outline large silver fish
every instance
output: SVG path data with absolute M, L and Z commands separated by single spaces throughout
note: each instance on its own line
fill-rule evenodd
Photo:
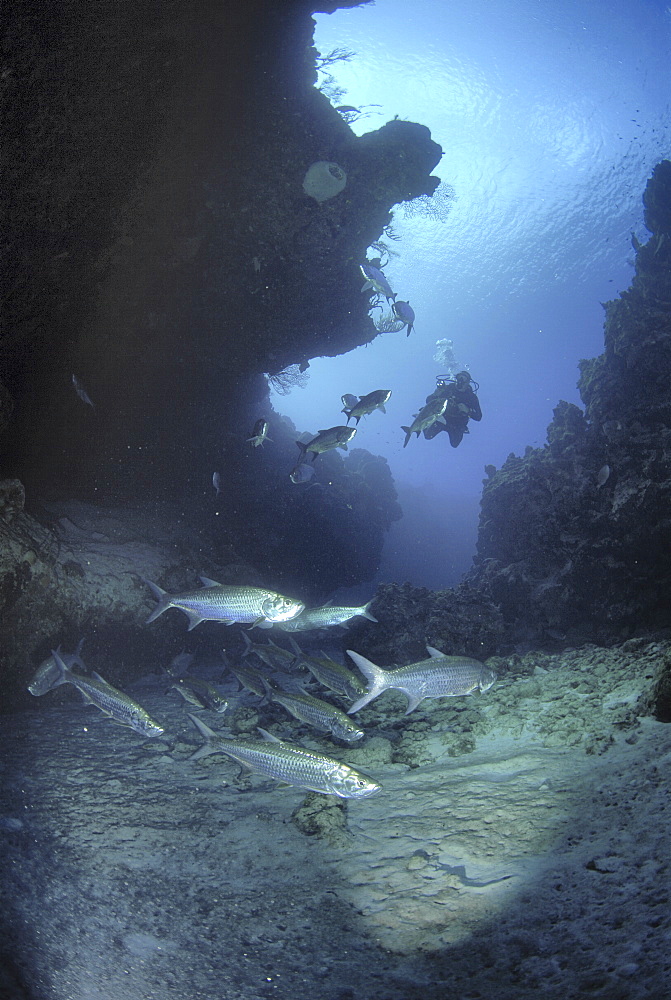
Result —
M 266 589 L 248 586 L 222 585 L 205 577 L 199 577 L 204 585 L 203 589 L 170 595 L 149 580 L 144 580 L 152 590 L 159 603 L 146 621 L 148 625 L 166 610 L 173 607 L 183 611 L 189 619 L 189 631 L 204 621 L 217 621 L 225 624 L 246 623 L 268 627 L 273 624 L 288 620 L 298 615 L 304 608 L 304 603 Z
M 349 717 L 339 709 L 327 702 L 304 693 L 283 691 L 266 681 L 269 699 L 282 705 L 297 719 L 347 742 L 358 740 L 364 736 L 364 732 L 353 724 Z
M 361 697 L 366 691 L 366 687 L 357 675 L 322 651 L 320 657 L 306 656 L 297 645 L 297 660 L 306 667 L 319 683 L 336 693 L 342 695 L 350 700 Z
M 306 443 L 301 441 L 295 441 L 301 452 L 300 456 L 299 465 L 307 459 L 308 453 L 312 452 L 313 463 L 317 455 L 338 447 L 344 450 L 348 450 L 348 443 L 356 434 L 356 428 L 350 428 L 344 425 L 340 425 L 331 428 L 320 430 L 316 436 Z
M 145 737 L 154 737 L 163 733 L 164 729 L 150 717 L 146 710 L 123 692 L 115 688 L 95 672 L 90 677 L 77 674 L 71 671 L 56 650 L 51 652 L 59 671 L 59 677 L 51 687 L 55 687 L 68 682 L 78 689 L 86 701 L 94 705 L 118 723 L 128 726 Z
M 367 261 L 365 264 L 360 265 L 360 269 L 362 276 L 366 279 L 361 289 L 362 292 L 371 289 L 377 294 L 384 295 L 388 301 L 396 299 L 396 293 L 393 292 L 385 276 L 380 268 Z
M 53 654 L 42 661 L 28 687 L 28 691 L 35 696 L 41 696 L 61 682 L 61 673 Z M 61 652 L 60 645 L 56 651 L 68 668 L 76 666 L 83 670 L 87 670 L 80 654 L 84 641 L 82 637 L 74 653 L 68 654 Z
M 415 416 L 415 418 L 411 426 L 402 426 L 402 430 L 406 433 L 406 436 L 403 447 L 406 447 L 411 437 L 412 433 L 416 433 L 418 438 L 422 431 L 428 428 L 437 422 L 447 423 L 443 416 L 447 403 L 447 399 L 443 398 L 436 398 L 427 403 Z
M 343 624 L 355 617 L 362 616 L 373 622 L 377 622 L 376 618 L 370 613 L 369 609 L 373 599 L 364 605 L 356 607 L 347 607 L 326 605 L 318 608 L 304 610 L 292 620 L 278 623 L 278 627 L 285 631 L 292 632 L 324 628 Z
M 376 390 L 360 397 L 352 396 L 348 394 L 341 397 L 344 404 L 342 412 L 347 415 L 347 422 L 349 425 L 349 418 L 355 417 L 357 426 L 362 416 L 367 415 L 378 409 L 386 414 L 385 405 L 392 394 L 391 390 Z M 352 397 L 354 401 L 352 404 Z
M 207 742 L 193 755 L 193 759 L 198 759 L 212 753 L 223 752 L 248 769 L 278 781 L 325 794 L 331 794 L 344 798 L 361 798 L 377 792 L 381 786 L 370 778 L 358 772 L 348 765 L 316 752 L 309 751 L 280 740 L 261 730 L 264 740 L 244 741 L 220 736 L 208 727 L 197 717 L 189 715 Z
M 427 646 L 428 659 L 390 670 L 383 669 L 361 655 L 351 650 L 346 651 L 368 680 L 368 692 L 349 708 L 348 714 L 355 713 L 387 689 L 396 689 L 402 691 L 408 699 L 406 715 L 413 711 L 423 699 L 461 696 L 468 695 L 477 690 L 486 691 L 495 683 L 496 676 L 492 670 L 476 659 L 460 656 L 447 656 L 431 646 Z

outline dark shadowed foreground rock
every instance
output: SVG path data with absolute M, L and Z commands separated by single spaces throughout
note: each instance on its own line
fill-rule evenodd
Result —
M 645 245 L 636 245 L 636 273 L 631 288 L 606 305 L 605 354 L 581 364 L 580 390 L 586 411 L 563 401 L 556 407 L 544 449 L 527 448 L 524 457 L 510 456 L 500 471 L 488 477 L 483 491 L 477 559 L 468 581 L 499 606 L 518 639 L 567 642 L 623 637 L 644 625 L 654 628 L 668 624 L 668 599 L 671 581 L 671 355 L 671 163 L 665 161 L 656 168 L 645 191 L 645 222 L 653 235 Z

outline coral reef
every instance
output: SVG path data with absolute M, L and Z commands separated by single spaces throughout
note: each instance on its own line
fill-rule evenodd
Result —
M 653 235 L 645 245 L 636 244 L 636 273 L 631 287 L 605 306 L 605 354 L 581 363 L 579 388 L 586 410 L 562 401 L 555 409 L 545 448 L 528 448 L 523 458 L 511 454 L 502 468 L 484 482 L 477 559 L 468 581 L 499 606 L 517 642 L 532 641 L 572 643 L 588 638 L 614 641 L 641 629 L 668 625 L 668 596 L 671 578 L 671 384 L 671 162 L 664 161 L 656 167 L 644 193 L 645 223 Z

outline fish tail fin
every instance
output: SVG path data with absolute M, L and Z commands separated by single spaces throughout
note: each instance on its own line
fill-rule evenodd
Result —
M 302 441 L 296 440 L 296 444 L 300 451 L 300 455 L 301 459 L 304 458 L 307 452 L 306 444 Z
M 343 413 L 347 415 L 347 424 L 349 424 L 349 420 L 351 417 L 351 408 L 345 407 L 340 411 Z
M 143 578 L 144 583 L 150 588 L 156 599 L 159 602 L 148 618 L 145 623 L 148 624 L 152 622 L 170 606 L 170 596 L 161 588 L 150 580 Z
M 70 678 L 70 672 L 67 666 L 60 656 L 59 650 L 52 650 L 52 655 L 59 672 L 59 676 L 57 678 L 50 686 L 49 690 L 61 685 L 69 682 Z
M 378 619 L 371 614 L 369 610 L 370 606 L 373 602 L 374 598 L 373 598 L 362 607 L 361 611 L 361 615 L 371 621 L 377 623 Z
M 405 432 L 406 436 L 403 447 L 406 447 L 411 437 L 412 432 L 410 428 L 406 426 L 401 426 L 401 429 Z
M 218 734 L 211 729 L 195 715 L 188 713 L 189 717 L 206 741 L 204 745 L 196 750 L 194 754 L 192 754 L 190 759 L 198 759 L 220 751 L 220 748 L 213 744 L 213 740 L 219 738 Z
M 252 650 L 252 643 L 246 631 L 241 629 L 241 633 L 245 643 L 245 648 L 242 654 L 243 658 L 244 657 L 248 656 Z
M 294 653 L 297 658 L 303 658 L 303 652 L 299 645 L 293 637 L 289 633 L 287 636 L 290 645 Z
M 356 712 L 366 705 L 384 691 L 387 686 L 387 681 L 386 672 L 381 668 L 368 659 L 352 650 L 347 649 L 347 653 L 359 669 L 368 680 L 368 689 L 367 693 L 357 700 L 348 710 L 348 714 L 352 714 Z

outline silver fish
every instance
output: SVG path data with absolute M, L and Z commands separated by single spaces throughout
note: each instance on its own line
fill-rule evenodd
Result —
M 266 440 L 272 443 L 272 439 L 268 438 L 269 422 L 264 418 L 259 418 L 256 422 L 253 429 L 252 434 L 247 440 L 254 448 L 262 446 Z
M 221 478 L 219 472 L 214 472 L 212 479 L 212 484 L 217 496 L 221 493 Z
M 409 336 L 413 329 L 415 318 L 415 313 L 408 301 L 397 300 L 392 305 L 392 311 L 396 319 L 402 323 L 401 330 L 405 326 L 407 327 L 406 336 Z
M 416 433 L 418 438 L 422 431 L 427 429 L 437 422 L 446 423 L 443 414 L 446 408 L 447 402 L 447 398 L 435 398 L 426 404 L 415 416 L 415 418 L 411 426 L 401 426 L 406 435 L 405 441 L 403 447 L 406 447 L 411 437 L 412 433 Z
M 299 465 L 306 459 L 309 452 L 313 453 L 312 459 L 313 463 L 317 455 L 338 447 L 344 450 L 348 450 L 348 443 L 356 434 L 356 428 L 350 428 L 342 424 L 331 428 L 320 430 L 316 436 L 306 443 L 299 441 L 295 441 L 301 452 L 300 456 Z
M 366 692 L 366 688 L 362 681 L 351 671 L 345 666 L 334 660 L 322 651 L 320 657 L 305 656 L 297 645 L 297 660 L 305 666 L 319 683 L 336 693 L 342 695 L 350 700 L 359 698 Z
M 84 388 L 84 386 L 74 373 L 72 376 L 72 383 L 79 398 L 85 403 L 95 409 L 94 404 Z
M 150 717 L 146 710 L 123 692 L 115 688 L 95 672 L 89 677 L 71 672 L 56 650 L 51 652 L 59 671 L 59 678 L 52 687 L 67 683 L 71 684 L 79 690 L 86 701 L 94 705 L 118 723 L 128 726 L 145 737 L 154 737 L 163 733 L 164 729 Z
M 282 667 L 293 665 L 296 659 L 295 653 L 289 650 L 286 650 L 269 639 L 268 644 L 253 643 L 244 631 L 242 635 L 245 642 L 245 649 L 242 655 L 246 657 L 251 654 L 255 654 L 268 666 L 274 670 L 278 665 Z
M 222 585 L 202 575 L 203 589 L 170 595 L 149 580 L 144 580 L 153 592 L 159 603 L 146 621 L 147 625 L 168 609 L 174 607 L 183 611 L 189 619 L 189 631 L 204 621 L 217 621 L 225 624 L 248 623 L 255 625 L 285 621 L 297 616 L 305 608 L 303 603 L 263 588 L 233 585 Z
M 265 681 L 269 699 L 282 705 L 296 718 L 324 732 L 330 732 L 333 736 L 348 742 L 354 741 L 363 737 L 364 732 L 356 727 L 348 717 L 341 710 L 327 702 L 304 693 L 282 691 L 278 689 L 268 681 Z
M 496 676 L 492 670 L 476 659 L 459 656 L 447 656 L 428 645 L 429 659 L 386 671 L 351 649 L 346 651 L 368 680 L 368 692 L 349 708 L 348 715 L 357 712 L 384 691 L 390 689 L 401 690 L 409 700 L 406 715 L 413 711 L 423 699 L 469 695 L 476 690 L 487 691 L 495 682 Z
M 28 687 L 28 691 L 35 696 L 41 696 L 61 682 L 61 672 L 52 654 L 41 663 Z M 85 671 L 86 667 L 80 655 L 84 641 L 82 637 L 74 653 L 70 654 L 62 653 L 59 645 L 56 651 L 68 668 L 76 666 Z
M 185 700 L 191 703 L 222 713 L 226 711 L 228 703 L 214 686 L 199 678 L 185 676 L 176 681 L 172 688 L 178 690 Z M 191 696 L 195 696 L 199 701 L 194 702 Z
M 341 397 L 344 405 L 342 412 L 346 414 L 348 424 L 350 418 L 355 417 L 357 426 L 362 416 L 367 415 L 378 409 L 386 414 L 385 405 L 392 394 L 391 390 L 375 390 L 359 398 L 354 396 L 354 403 L 344 401 L 351 401 L 352 396 L 348 394 L 345 396 Z
M 236 678 L 243 687 L 262 698 L 266 698 L 265 681 L 265 677 L 257 668 L 247 665 L 232 665 L 222 650 L 224 658 L 225 665 Z
M 389 299 L 395 300 L 396 296 L 381 269 L 375 266 L 371 262 L 367 262 L 360 266 L 361 273 L 366 279 L 361 289 L 362 292 L 371 289 L 377 294 L 384 295 L 389 302 Z
M 323 628 L 343 624 L 356 616 L 362 616 L 374 622 L 378 621 L 369 611 L 372 600 L 362 606 L 354 607 L 343 607 L 327 605 L 319 608 L 304 610 L 292 620 L 278 623 L 278 627 L 285 631 L 292 632 Z
M 324 794 L 331 794 L 344 798 L 361 798 L 372 794 L 380 789 L 380 785 L 367 776 L 358 772 L 348 765 L 316 752 L 309 751 L 280 740 L 260 728 L 264 740 L 244 741 L 220 736 L 208 727 L 197 717 L 189 715 L 207 742 L 191 758 L 198 759 L 212 753 L 223 752 L 248 769 L 278 781 Z
M 310 464 L 307 464 L 301 460 L 297 464 L 291 472 L 290 471 L 289 477 L 294 484 L 308 482 L 315 474 L 314 466 Z

